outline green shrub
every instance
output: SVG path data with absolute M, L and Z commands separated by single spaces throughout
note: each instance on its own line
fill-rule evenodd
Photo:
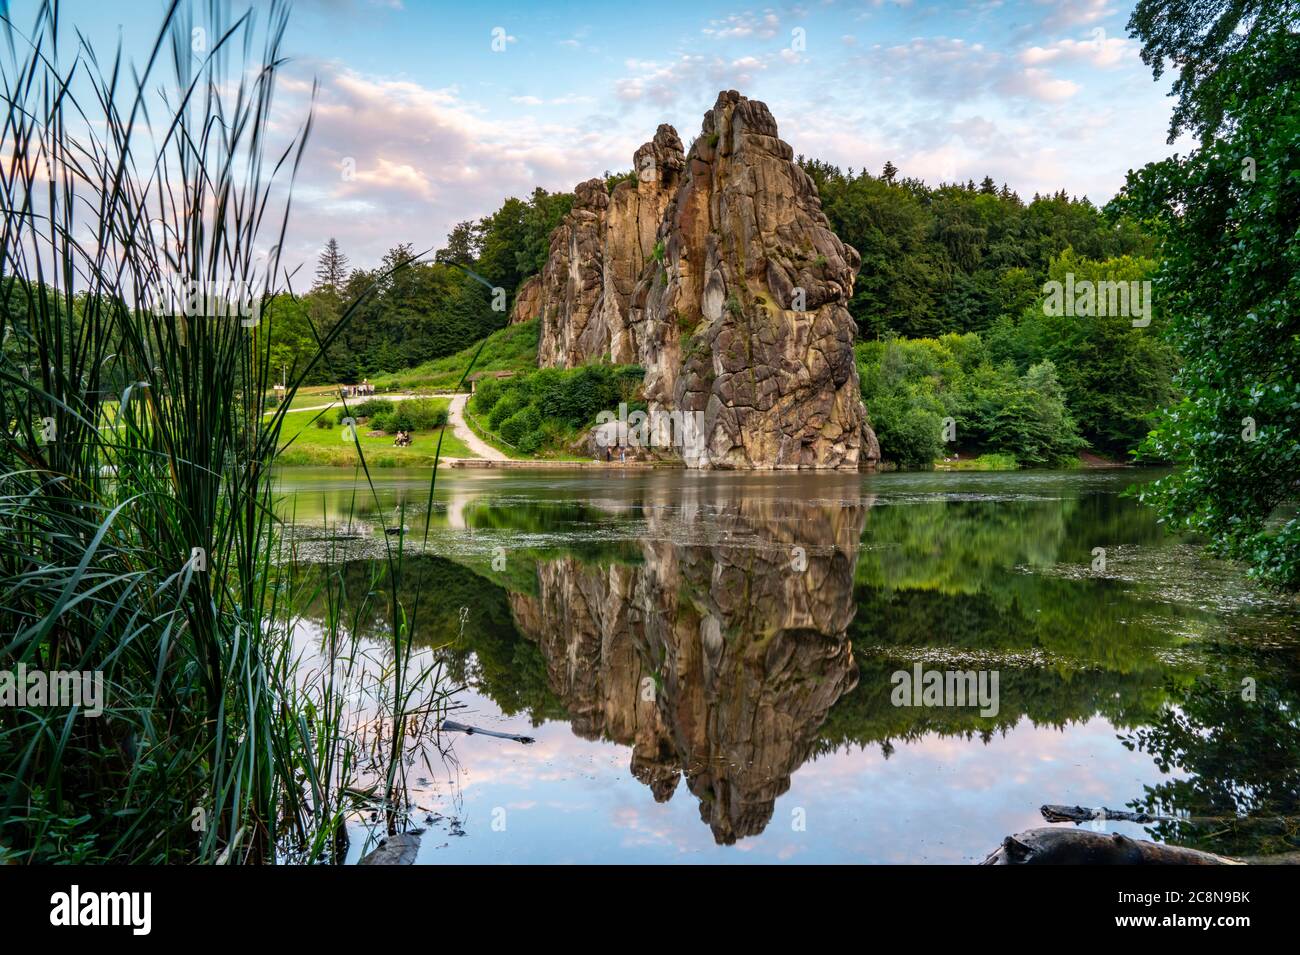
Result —
M 594 364 L 571 369 L 546 368 L 510 378 L 493 380 L 480 385 L 470 403 L 470 410 L 486 428 L 525 454 L 563 450 L 581 432 L 595 424 L 597 415 L 602 411 L 617 412 L 620 403 L 627 402 L 630 410 L 635 404 L 645 372 L 640 367 Z
M 334 422 L 331 421 L 329 417 L 323 415 L 315 420 L 315 426 L 319 429 L 329 429 L 333 427 Z
M 479 382 L 469 402 L 470 407 L 476 414 L 487 415 L 494 407 L 496 403 L 504 393 L 501 379 L 486 379 Z
M 378 398 L 369 398 L 355 405 L 350 406 L 353 416 L 358 418 L 367 417 L 393 410 L 394 402 L 388 399 Z
M 1011 362 L 993 363 L 983 339 L 973 333 L 929 339 L 895 339 L 858 344 L 856 351 L 863 397 L 881 445 L 881 456 L 903 468 L 927 468 L 936 458 L 956 452 L 1006 455 L 1029 467 L 1058 467 L 1071 460 L 1085 444 L 1067 407 L 1065 393 L 1051 362 L 1040 362 L 1020 376 Z M 943 421 L 951 417 L 956 425 L 956 441 L 944 441 Z
M 516 390 L 507 394 L 490 406 L 487 418 L 489 426 L 495 431 L 499 431 L 501 424 L 527 402 L 527 395 Z
M 898 398 L 891 398 L 877 402 L 870 410 L 871 419 L 880 443 L 882 456 L 903 469 L 912 470 L 930 468 L 936 459 L 944 455 L 945 447 L 942 437 L 943 417 L 933 409 Z
M 444 401 L 436 399 L 413 399 L 397 403 L 390 403 L 390 410 L 375 414 L 367 421 L 370 429 L 392 434 L 398 431 L 427 431 L 436 429 L 446 424 L 448 420 L 448 410 Z
M 527 432 L 520 437 L 514 446 L 521 452 L 527 454 L 535 454 L 540 450 L 545 440 L 545 434 L 542 429 L 538 429 Z
M 498 431 L 501 438 L 510 444 L 518 446 L 524 436 L 539 429 L 542 421 L 541 416 L 536 408 L 530 405 L 522 408 L 502 422 Z
M 403 416 L 402 421 L 410 425 L 402 430 L 433 430 L 446 424 L 449 415 L 445 401 L 437 399 L 412 399 L 401 403 L 397 409 L 397 413 Z
M 388 399 L 368 399 L 362 402 L 345 406 L 341 405 L 336 409 L 335 416 L 336 422 L 341 424 L 345 417 L 350 417 L 355 419 L 370 418 L 376 415 L 391 412 L 394 407 L 394 402 Z

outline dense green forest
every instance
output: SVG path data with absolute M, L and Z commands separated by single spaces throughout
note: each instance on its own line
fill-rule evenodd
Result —
M 1145 448 L 1151 454 L 1182 466 L 1143 493 L 1170 526 L 1203 534 L 1219 554 L 1247 562 L 1260 580 L 1294 589 L 1300 588 L 1300 520 L 1295 507 L 1300 449 L 1300 185 L 1300 4 L 1287 0 L 1245 4 L 1218 2 L 1169 9 L 1154 0 L 1141 0 L 1130 19 L 1129 29 L 1142 40 L 1142 56 L 1158 79 L 1167 68 L 1177 73 L 1173 88 L 1178 100 L 1169 131 L 1171 140 L 1184 130 L 1198 138 L 1199 148 L 1132 171 L 1113 209 L 1146 223 L 1156 238 L 1160 267 L 1153 284 L 1168 316 L 1165 333 L 1184 361 L 1178 377 L 1180 399 L 1162 415 Z
M 307 383 L 354 382 L 419 366 L 455 354 L 506 324 L 509 305 L 519 284 L 544 266 L 549 247 L 549 235 L 571 207 L 573 195 L 536 189 L 528 201 L 510 197 L 492 214 L 476 222 L 460 222 L 447 237 L 447 245 L 431 255 L 405 243 L 393 246 L 376 269 L 349 269 L 346 254 L 331 237 L 320 256 L 312 287 L 304 295 L 278 294 L 264 311 L 270 321 L 273 362 L 289 374 L 315 352 L 317 340 L 325 337 L 352 308 L 351 317 Z M 504 289 L 505 297 L 493 295 L 496 288 Z
M 1152 428 L 1155 411 L 1173 398 L 1174 355 L 1148 328 L 1134 329 L 1127 317 L 1046 316 L 1042 307 L 1044 282 L 1054 278 L 1145 279 L 1155 270 L 1151 240 L 1125 216 L 1108 216 L 1088 201 L 1060 194 L 1023 201 L 1015 192 L 990 180 L 934 187 L 900 175 L 891 162 L 876 176 L 801 158 L 802 165 L 817 183 L 833 229 L 862 253 L 863 263 L 850 308 L 866 346 L 858 348 L 865 395 L 887 459 L 904 467 L 923 467 L 949 452 L 1005 454 L 1021 465 L 1042 466 L 1064 462 L 1082 446 L 1120 457 L 1137 446 Z M 322 255 L 312 290 L 300 299 L 282 295 L 274 302 L 276 354 L 287 368 L 342 317 L 346 304 L 356 301 L 356 313 L 316 374 L 319 381 L 375 379 L 388 384 L 453 385 L 457 376 L 445 364 L 506 322 L 505 308 L 521 282 L 544 266 L 551 232 L 572 205 L 572 195 L 537 189 L 527 201 L 509 197 L 494 213 L 476 222 L 459 222 L 436 255 L 411 261 L 417 254 L 409 243 L 392 248 L 377 270 L 347 270 L 345 257 L 332 240 Z M 907 360 L 958 347 L 940 336 L 962 336 L 961 385 L 926 361 Z M 1030 422 L 1043 390 L 1064 400 L 1060 413 Z M 954 418 L 956 441 L 942 442 L 940 422 Z M 493 301 L 492 287 L 506 291 L 505 301 Z
M 1053 260 L 1069 250 L 1088 260 L 1105 260 L 1121 256 L 1150 256 L 1153 243 L 1130 219 L 1106 216 L 1086 199 L 1070 199 L 1063 190 L 1050 197 L 1036 196 L 1027 204 L 1005 184 L 999 187 L 992 179 L 931 187 L 918 179 L 902 178 L 893 163 L 886 163 L 879 177 L 801 158 L 801 165 L 817 184 L 824 209 L 836 234 L 863 257 L 850 309 L 865 340 L 889 336 L 925 337 L 948 333 L 983 332 L 1004 317 L 1013 317 L 1041 301 L 1042 287 Z
M 1296 585 L 1296 519 L 1277 524 L 1277 510 L 1290 496 L 1299 456 L 1294 285 L 1300 182 L 1296 175 L 1299 63 L 1293 1 L 1277 0 L 1252 11 L 1219 2 L 1165 16 L 1161 3 L 1143 0 L 1128 24 L 1156 78 L 1177 63 L 1170 137 L 1191 131 L 1200 148 L 1131 172 L 1122 192 L 1103 208 L 1064 192 L 1025 198 L 992 178 L 931 186 L 886 162 L 879 175 L 801 157 L 835 233 L 861 253 L 862 263 L 849 309 L 859 328 L 858 365 L 868 411 L 886 461 L 905 467 L 928 467 L 941 458 L 991 466 L 1063 466 L 1084 450 L 1108 457 L 1190 465 L 1146 494 L 1173 525 L 1204 531 L 1223 553 L 1249 561 L 1266 579 Z M 483 356 L 490 368 L 521 372 L 532 363 L 537 329 L 501 332 L 518 284 L 545 265 L 550 234 L 572 205 L 573 195 L 536 189 L 528 199 L 508 198 L 489 216 L 454 226 L 443 249 L 399 269 L 416 251 L 398 244 L 376 270 L 351 270 L 332 239 L 322 256 L 313 287 L 303 296 L 279 295 L 270 304 L 274 363 L 291 371 L 352 307 L 357 313 L 310 376 L 313 383 L 370 378 L 388 387 L 453 387 L 478 340 L 493 335 Z M 1053 311 L 1046 284 L 1137 282 L 1148 290 L 1141 321 L 1127 314 Z M 605 174 L 611 186 L 628 175 Z

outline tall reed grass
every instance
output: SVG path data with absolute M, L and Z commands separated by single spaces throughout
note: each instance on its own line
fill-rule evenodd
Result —
M 437 672 L 413 665 L 405 633 L 415 609 L 391 600 L 383 680 L 383 766 L 376 789 L 358 782 L 366 755 L 350 733 L 343 685 L 354 676 L 360 635 L 335 613 L 321 638 L 321 666 L 305 669 L 291 637 L 302 595 L 291 584 L 292 544 L 275 516 L 272 472 L 283 416 L 298 386 L 351 317 L 319 336 L 317 357 L 292 372 L 287 399 L 270 412 L 272 306 L 254 324 L 229 307 L 238 299 L 254 313 L 289 284 L 279 259 L 310 120 L 285 142 L 273 142 L 271 116 L 289 10 L 278 0 L 237 16 L 214 0 L 197 16 L 177 0 L 168 7 L 146 62 L 128 66 L 120 49 L 109 58 L 63 21 L 57 1 L 43 3 L 31 29 L 6 22 L 2 78 L 6 108 L 0 144 L 0 667 L 99 672 L 107 684 L 104 714 L 93 719 L 74 706 L 0 706 L 0 856 L 38 862 L 257 862 L 338 859 L 346 815 L 367 799 L 389 808 L 389 831 L 398 826 L 403 748 L 416 716 L 446 703 Z M 213 293 L 199 307 L 183 306 L 169 292 L 179 286 Z M 390 572 L 401 574 L 403 536 L 384 541 Z M 319 581 L 332 606 L 342 607 L 337 580 L 326 574 Z

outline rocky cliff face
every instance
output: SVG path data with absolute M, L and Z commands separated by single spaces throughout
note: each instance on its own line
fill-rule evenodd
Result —
M 876 463 L 879 453 L 862 404 L 852 348 L 855 327 L 846 307 L 861 258 L 830 231 L 814 183 L 795 162 L 766 106 L 730 90 L 721 94 L 686 157 L 672 127 L 664 126 L 636 154 L 638 181 L 622 183 L 610 197 L 599 179 L 580 184 L 574 209 L 552 236 L 551 254 L 540 281 L 541 336 L 539 365 L 567 367 L 594 360 L 636 363 L 646 368 L 646 396 L 653 412 L 678 413 L 684 422 L 673 441 L 688 466 L 731 468 L 852 468 Z
M 541 311 L 541 275 L 533 275 L 522 284 L 517 291 L 515 300 L 512 306 L 509 319 L 511 325 L 531 320 L 540 317 Z
M 629 334 L 629 301 L 637 282 L 653 252 L 657 232 L 671 197 L 675 194 L 684 162 L 681 142 L 671 126 L 661 124 L 653 140 L 640 147 L 634 155 L 635 180 L 618 183 L 611 195 L 602 179 L 591 179 L 576 186 L 574 207 L 551 236 L 548 259 L 535 292 L 538 298 L 534 311 L 543 315 L 538 357 L 540 366 L 571 367 L 592 360 L 608 359 L 618 363 L 631 363 L 637 360 L 637 350 Z
M 757 499 L 727 500 L 708 488 L 686 491 L 689 500 L 646 501 L 648 528 L 643 564 L 595 566 L 568 557 L 538 564 L 538 595 L 510 594 L 511 609 L 521 633 L 537 642 L 547 663 L 549 683 L 568 711 L 574 732 L 586 738 L 607 738 L 632 746 L 631 771 L 661 802 L 671 798 L 684 778 L 717 842 L 727 844 L 762 831 L 772 817 L 776 799 L 789 788 L 791 776 L 809 757 L 830 707 L 857 684 L 857 669 L 846 633 L 855 613 L 852 580 L 867 508 Z M 680 543 L 708 533 L 714 540 Z M 705 522 L 704 511 L 722 516 Z

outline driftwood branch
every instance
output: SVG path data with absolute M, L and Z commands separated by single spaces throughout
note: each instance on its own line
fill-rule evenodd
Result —
M 1073 828 L 1044 827 L 1025 831 L 1005 838 L 1001 846 L 987 857 L 982 865 L 1242 865 L 1242 861 L 1206 852 L 1129 838 L 1118 833 L 1108 834 Z
M 1113 810 L 1106 807 L 1093 808 L 1052 804 L 1046 804 L 1039 808 L 1045 821 L 1052 823 L 1061 822 L 1083 823 L 1099 820 L 1125 821 L 1143 824 L 1162 822 L 1177 822 L 1186 824 L 1246 826 L 1264 826 L 1285 829 L 1300 816 L 1239 816 L 1231 815 L 1209 816 L 1202 815 L 1170 816 L 1148 813 L 1143 811 Z
M 1081 823 L 1102 820 L 1126 821 L 1143 824 L 1147 824 L 1162 821 L 1176 821 L 1171 817 L 1154 815 L 1142 811 L 1114 810 L 1104 807 L 1089 808 L 1085 807 L 1048 804 L 1041 806 L 1040 811 L 1045 821 L 1050 823 L 1067 822 Z
M 444 720 L 440 728 L 445 731 L 452 732 L 463 732 L 469 735 L 480 735 L 511 740 L 526 744 L 535 742 L 534 737 L 482 729 L 448 720 Z

